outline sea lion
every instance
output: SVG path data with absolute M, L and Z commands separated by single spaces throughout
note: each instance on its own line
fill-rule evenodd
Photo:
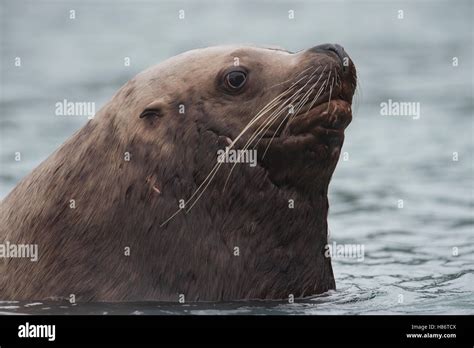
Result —
M 330 259 L 324 256 L 327 242 L 328 184 L 337 163 L 344 137 L 344 130 L 351 121 L 351 103 L 356 84 L 355 66 L 341 46 L 326 44 L 295 53 L 281 49 L 244 46 L 220 46 L 188 51 L 144 71 L 125 84 L 91 120 L 18 184 L 0 204 L 0 242 L 38 245 L 38 260 L 7 258 L 0 263 L 0 299 L 74 298 L 78 301 L 204 301 L 297 298 L 321 293 L 336 288 Z M 216 154 L 224 148 L 227 155 L 232 150 L 257 150 L 257 166 L 240 163 L 238 156 L 229 164 Z

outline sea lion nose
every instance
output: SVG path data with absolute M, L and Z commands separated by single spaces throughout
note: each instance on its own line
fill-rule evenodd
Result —
M 310 52 L 321 53 L 326 53 L 331 52 L 335 54 L 340 59 L 343 70 L 345 72 L 347 71 L 350 63 L 350 59 L 348 55 L 342 46 L 337 44 L 322 44 L 309 49 Z

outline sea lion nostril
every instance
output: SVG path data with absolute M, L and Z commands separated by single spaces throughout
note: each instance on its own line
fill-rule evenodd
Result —
M 335 44 L 337 45 L 331 45 L 328 49 L 328 50 L 336 53 L 339 58 L 340 58 L 341 62 L 344 62 L 344 58 L 347 58 L 348 56 L 344 50 L 342 46 Z
M 348 69 L 349 57 L 347 53 L 345 51 L 343 47 L 337 44 L 324 44 L 313 47 L 309 50 L 310 52 L 321 53 L 333 52 L 340 59 L 343 71 L 346 72 Z

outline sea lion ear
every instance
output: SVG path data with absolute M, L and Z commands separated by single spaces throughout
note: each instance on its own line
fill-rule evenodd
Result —
M 155 100 L 146 106 L 139 116 L 139 118 L 145 118 L 156 117 L 158 118 L 164 116 L 164 109 L 165 103 L 161 100 Z

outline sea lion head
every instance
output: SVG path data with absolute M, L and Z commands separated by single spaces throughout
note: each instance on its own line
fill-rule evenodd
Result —
M 14 298 L 43 298 L 54 295 L 63 296 L 73 293 L 83 300 L 175 300 L 178 293 L 186 294 L 186 300 L 217 300 L 300 297 L 324 292 L 335 287 L 330 258 L 326 256 L 327 236 L 327 187 L 340 153 L 345 129 L 351 120 L 351 103 L 356 83 L 355 65 L 339 45 L 322 45 L 295 53 L 281 49 L 246 46 L 224 46 L 193 50 L 174 57 L 144 71 L 125 84 L 91 120 L 30 174 L 2 201 L 0 235 L 39 244 L 42 255 L 37 265 L 9 264 L 7 285 L 0 292 Z M 227 156 L 232 150 L 255 151 L 254 163 L 220 161 L 222 149 Z M 133 251 L 124 259 L 123 248 Z
M 128 137 L 147 143 L 153 151 L 152 160 L 162 163 L 176 176 L 183 166 L 187 167 L 186 172 L 197 172 L 195 179 L 203 181 L 216 165 L 218 148 L 256 150 L 259 167 L 265 170 L 267 180 L 281 189 L 298 190 L 301 194 L 325 193 L 339 156 L 344 137 L 344 130 L 351 121 L 351 103 L 356 84 L 356 71 L 353 63 L 342 47 L 338 45 L 325 44 L 294 53 L 282 49 L 247 46 L 220 46 L 188 51 L 147 70 L 137 76 L 126 85 L 119 94 L 120 98 L 128 104 L 122 116 L 132 131 L 127 131 Z M 217 181 L 225 174 L 217 174 L 212 180 Z M 181 192 L 184 196 L 190 192 Z

